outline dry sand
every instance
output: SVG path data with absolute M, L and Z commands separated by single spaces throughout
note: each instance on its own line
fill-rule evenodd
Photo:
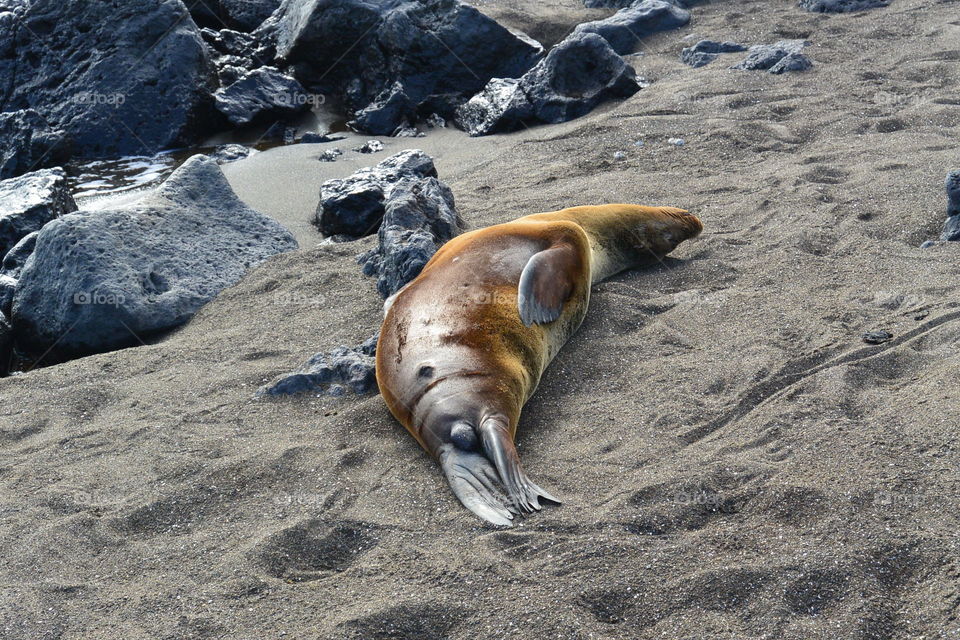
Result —
M 804 13 L 791 1 L 699 5 L 690 27 L 651 39 L 634 63 L 653 86 L 574 122 L 477 141 L 452 131 L 415 141 L 393 140 L 385 153 L 324 165 L 310 158 L 322 147 L 289 147 L 261 154 L 228 170 L 241 196 L 294 226 L 312 211 L 321 179 L 411 145 L 433 152 L 466 220 L 478 227 L 561 206 L 619 201 L 683 206 L 701 215 L 707 230 L 700 241 L 684 244 L 663 267 L 624 274 L 596 287 L 584 326 L 551 366 L 520 421 L 519 447 L 530 476 L 566 501 L 509 530 L 486 527 L 456 502 L 437 467 L 390 416 L 380 397 L 253 400 L 256 387 L 319 351 L 367 339 L 380 323 L 380 300 L 353 260 L 374 241 L 316 247 L 301 225 L 302 251 L 274 258 L 202 310 L 190 324 L 154 344 L 79 360 L 0 381 L 1 638 L 249 639 L 642 638 L 957 638 L 960 630 L 958 406 L 960 246 L 916 247 L 937 234 L 945 210 L 942 177 L 960 166 L 960 4 L 954 1 L 895 0 L 890 8 L 837 17 Z M 702 37 L 756 43 L 807 37 L 813 70 L 781 76 L 725 69 L 737 56 L 694 70 L 679 63 L 678 50 Z M 865 345 L 860 335 L 881 328 L 895 336 L 882 346 Z M 530 4 L 505 3 L 500 14 L 536 15 Z M 573 0 L 555 5 L 555 22 L 576 14 Z

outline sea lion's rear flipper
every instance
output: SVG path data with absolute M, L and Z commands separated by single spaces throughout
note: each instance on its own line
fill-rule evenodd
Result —
M 560 505 L 559 500 L 530 480 L 522 469 L 517 451 L 506 427 L 501 421 L 495 418 L 489 418 L 482 423 L 479 430 L 484 451 L 489 459 L 495 464 L 500 480 L 507 492 L 508 503 L 512 510 L 529 513 L 541 510 L 540 497 Z
M 508 499 L 497 486 L 497 472 L 486 458 L 479 452 L 465 451 L 451 445 L 444 448 L 439 455 L 439 461 L 451 488 L 464 507 L 468 509 L 481 518 L 495 525 L 512 526 L 512 519 L 516 510 L 510 511 Z
M 576 248 L 571 244 L 565 242 L 539 252 L 532 256 L 524 267 L 519 282 L 518 305 L 520 316 L 525 325 L 544 324 L 555 321 L 560 315 L 564 304 L 569 298 L 574 289 L 574 274 L 579 258 Z

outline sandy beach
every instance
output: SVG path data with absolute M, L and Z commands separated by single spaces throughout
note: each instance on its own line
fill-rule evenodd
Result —
M 368 155 L 349 151 L 369 135 L 327 144 L 278 147 L 223 168 L 241 199 L 289 227 L 302 249 L 269 259 L 180 328 L 139 347 L 87 357 L 0 380 L 0 639 L 463 639 L 473 638 L 642 639 L 927 639 L 960 637 L 960 392 L 956 384 L 960 330 L 960 246 L 918 247 L 938 235 L 945 215 L 944 175 L 960 167 L 960 3 L 895 0 L 885 9 L 834 15 L 806 13 L 789 1 L 697 4 L 689 26 L 649 38 L 629 61 L 651 86 L 570 122 L 479 139 L 448 128 L 419 139 L 385 138 L 386 150 Z M 437 465 L 393 419 L 379 396 L 253 398 L 258 387 L 318 352 L 360 343 L 378 331 L 382 301 L 354 259 L 376 239 L 328 245 L 310 223 L 321 184 L 409 147 L 429 152 L 472 229 L 573 205 L 622 202 L 683 207 L 700 216 L 706 230 L 657 267 L 625 273 L 595 287 L 585 324 L 550 366 L 521 420 L 517 441 L 528 474 L 564 501 L 504 531 L 484 524 L 458 504 Z M 790 38 L 809 40 L 813 69 L 781 75 L 728 69 L 743 56 L 729 54 L 698 70 L 680 63 L 680 49 L 704 38 L 759 44 Z M 612 12 L 585 10 L 577 0 L 482 3 L 480 9 L 549 43 L 577 23 Z M 315 160 L 330 145 L 347 151 L 336 163 Z M 862 335 L 889 330 L 892 340 L 871 346 Z

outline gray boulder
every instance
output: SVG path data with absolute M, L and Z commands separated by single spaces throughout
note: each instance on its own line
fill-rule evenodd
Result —
M 861 11 L 876 8 L 885 7 L 889 5 L 889 0 L 800 0 L 799 6 L 808 11 L 822 13 L 840 13 Z
M 0 181 L 0 254 L 5 256 L 26 236 L 41 229 L 47 223 L 62 215 L 76 211 L 77 206 L 71 194 L 64 171 L 59 168 L 38 170 L 15 178 Z
M 375 353 L 378 336 L 376 335 L 359 346 L 353 347 L 340 346 L 329 353 L 318 353 L 311 357 L 303 367 L 296 371 L 279 376 L 258 391 L 257 396 L 267 396 L 290 395 L 306 392 L 336 396 L 340 396 L 350 392 L 356 394 L 365 394 L 376 390 L 377 386 L 375 372 Z
M 771 45 L 755 45 L 750 47 L 748 57 L 731 68 L 739 70 L 765 70 L 775 75 L 789 71 L 801 71 L 812 67 L 812 62 L 802 52 L 803 48 L 811 43 L 801 40 L 783 40 Z
M 188 8 L 194 21 L 200 26 L 218 29 L 225 26 L 243 32 L 249 32 L 254 30 L 262 24 L 281 4 L 281 0 L 183 0 Z
M 691 47 L 683 48 L 681 52 L 681 61 L 686 64 L 694 68 L 698 68 L 706 65 L 713 61 L 721 54 L 746 51 L 749 47 L 738 43 L 725 41 L 721 42 L 706 40 L 701 40 Z
M 602 102 L 610 99 L 630 97 L 640 89 L 634 71 L 605 39 L 593 33 L 574 33 L 551 49 L 547 57 L 518 80 L 500 78 L 492 81 L 478 94 L 456 111 L 457 124 L 474 136 L 515 129 L 527 122 L 554 123 L 570 120 L 586 114 Z
M 16 279 L 8 275 L 0 274 L 0 314 L 9 317 L 11 312 L 13 299 L 17 283 Z
M 472 7 L 455 0 L 383 0 L 377 3 L 363 0 L 287 0 L 272 19 L 278 63 L 294 66 L 296 76 L 306 87 L 340 98 L 350 114 L 355 116 L 355 127 L 367 133 L 392 132 L 399 129 L 412 110 L 423 115 L 436 111 L 446 115 L 494 77 L 518 77 L 533 66 L 543 50 L 537 43 L 510 31 Z
M 956 241 L 960 240 L 960 171 L 955 171 L 948 174 L 945 183 L 948 201 L 947 210 L 947 219 L 944 224 L 940 239 L 944 241 Z
M 241 160 L 259 152 L 256 149 L 238 144 L 229 144 L 219 145 L 208 155 L 220 165 L 227 164 Z
M 374 167 L 363 168 L 346 178 L 329 180 L 321 186 L 320 201 L 314 221 L 325 236 L 343 235 L 355 238 L 372 234 L 376 232 L 384 215 L 392 187 L 403 178 L 410 177 L 417 178 L 436 177 L 437 173 L 431 158 L 420 150 L 406 150 L 387 158 Z
M 355 114 L 354 119 L 348 123 L 352 129 L 376 135 L 389 135 L 393 134 L 406 123 L 416 119 L 416 106 L 405 92 L 401 83 L 395 82 L 391 88 L 385 91 L 372 102 Z
M 270 119 L 275 120 L 288 118 L 311 109 L 309 97 L 300 83 L 271 67 L 262 67 L 246 73 L 238 80 L 229 86 L 218 90 L 214 95 L 217 109 L 226 116 L 233 125 L 244 126 Z
M 689 12 L 670 3 L 659 0 L 644 0 L 621 10 L 609 18 L 580 24 L 575 28 L 574 33 L 594 33 L 604 38 L 618 54 L 625 55 L 633 52 L 642 39 L 652 34 L 681 27 L 688 23 L 690 19 Z
M 955 216 L 960 215 L 960 171 L 953 171 L 947 175 L 945 182 L 945 187 L 947 194 L 948 201 L 947 216 Z
M 11 359 L 11 353 L 14 338 L 11 324 L 4 314 L 0 314 L 0 375 L 6 375 L 9 370 L 9 366 Z
M 0 179 L 11 178 L 36 169 L 61 164 L 70 158 L 72 151 L 69 137 L 62 131 L 53 129 L 39 113 L 31 108 L 17 111 L 0 112 Z
M 463 223 L 456 210 L 453 194 L 448 186 L 433 177 L 422 178 L 405 177 L 390 190 L 382 223 L 378 232 L 378 246 L 358 257 L 365 275 L 377 277 L 377 290 L 385 300 L 417 276 L 439 247 L 463 231 Z
M 35 249 L 36 241 L 39 231 L 35 231 L 26 235 L 11 249 L 7 253 L 3 259 L 0 269 L 0 274 L 6 275 L 15 279 L 19 277 L 26 261 Z
M 241 31 L 253 31 L 258 27 L 279 8 L 282 0 L 220 0 L 220 5 L 227 24 Z
M 34 108 L 54 130 L 65 132 L 72 142 L 74 151 L 85 156 L 109 156 L 149 153 L 198 140 L 201 135 L 207 135 L 215 114 L 211 95 L 216 83 L 213 66 L 197 28 L 181 0 L 125 0 L 121 2 L 93 2 L 89 0 L 33 0 L 16 11 L 2 13 L 0 20 L 0 51 L 8 52 L 2 63 L 13 82 L 0 82 L 0 104 L 6 112 Z
M 247 207 L 234 193 L 214 160 L 196 155 L 176 171 L 151 195 L 119 209 L 67 214 L 46 225 L 37 237 L 35 250 L 23 268 L 14 297 L 12 317 L 19 345 L 40 351 L 52 347 L 55 357 L 70 357 L 132 345 L 156 332 L 180 325 L 225 288 L 237 282 L 245 272 L 275 254 L 296 249 L 294 237 L 276 221 Z

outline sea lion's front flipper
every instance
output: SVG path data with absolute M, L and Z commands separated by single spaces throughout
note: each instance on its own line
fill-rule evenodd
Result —
M 451 488 L 462 504 L 479 517 L 495 525 L 512 526 L 513 513 L 508 507 L 508 499 L 497 486 L 497 472 L 486 458 L 479 452 L 465 451 L 449 444 L 440 451 L 439 460 Z
M 488 458 L 494 462 L 501 482 L 507 491 L 508 504 L 513 508 L 518 508 L 525 513 L 541 510 L 540 497 L 560 505 L 559 500 L 530 480 L 522 469 L 517 451 L 506 427 L 501 421 L 495 418 L 489 418 L 482 423 L 479 429 L 483 447 Z
M 562 243 L 537 253 L 530 258 L 523 270 L 519 282 L 518 305 L 520 316 L 525 325 L 544 324 L 555 321 L 560 315 L 564 304 L 574 290 L 573 274 L 578 260 L 577 250 L 572 244 Z

